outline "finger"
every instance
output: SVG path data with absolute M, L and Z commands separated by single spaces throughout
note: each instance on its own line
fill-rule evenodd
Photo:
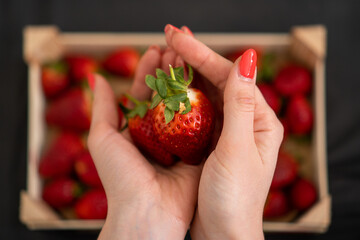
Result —
M 185 65 L 184 60 L 180 57 L 182 56 L 177 56 L 175 62 L 175 67 L 184 67 Z
M 162 59 L 161 67 L 163 71 L 164 71 L 168 74 L 170 73 L 169 68 L 169 64 L 173 65 L 174 67 L 177 55 L 176 53 L 172 48 L 168 47 L 163 54 Z
M 234 143 L 234 145 L 241 144 L 242 146 L 246 146 L 250 143 L 254 143 L 254 129 L 255 99 L 255 90 L 256 68 L 257 57 L 256 53 L 253 49 L 249 49 L 235 62 L 233 67 L 230 72 L 226 85 L 224 96 L 224 124 L 222 133 L 219 141 L 224 140 Z
M 156 45 L 151 45 L 142 57 L 140 61 L 137 69 L 135 75 L 134 81 L 130 90 L 130 95 L 142 101 L 145 100 L 149 99 L 151 95 L 151 89 L 147 86 L 145 82 L 145 78 L 147 74 L 155 75 L 156 69 L 160 67 L 161 57 L 160 47 Z
M 112 181 L 120 176 L 129 175 L 128 179 L 130 179 L 132 174 L 127 174 L 135 171 L 139 171 L 144 168 L 148 169 L 146 172 L 153 175 L 153 171 L 151 166 L 133 144 L 126 140 L 122 135 L 117 132 L 118 119 L 118 115 L 116 107 L 114 94 L 110 86 L 102 76 L 95 74 L 89 78 L 89 85 L 93 86 L 94 96 L 92 112 L 92 118 L 90 130 L 88 138 L 88 145 L 90 152 L 105 188 L 107 188 Z
M 109 128 L 118 129 L 118 114 L 116 104 L 116 99 L 113 91 L 108 83 L 104 78 L 104 77 L 98 74 L 89 74 L 88 79 L 91 84 L 89 83 L 90 86 L 93 86 L 94 96 L 93 104 L 92 109 L 92 113 L 91 128 L 96 125 L 100 123 L 106 124 Z
M 194 35 L 192 31 L 186 26 L 182 26 L 181 29 L 184 33 L 193 37 L 194 37 Z
M 216 86 L 221 90 L 224 90 L 227 78 L 231 68 L 232 68 L 232 62 L 224 58 L 218 54 L 213 51 L 204 44 L 189 35 L 184 33 L 173 26 L 169 24 L 165 26 L 165 33 L 166 39 L 168 46 L 172 48 L 184 61 L 188 63 L 196 69 L 203 75 L 207 78 Z

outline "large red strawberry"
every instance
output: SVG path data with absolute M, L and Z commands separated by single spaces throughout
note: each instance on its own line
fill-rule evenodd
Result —
M 106 195 L 103 189 L 101 188 L 99 189 L 95 189 L 91 190 L 83 195 L 76 203 L 75 206 L 75 212 L 78 218 L 83 219 L 105 219 L 107 214 L 107 202 Z
M 154 132 L 153 125 L 153 120 L 152 118 L 153 110 L 148 109 L 148 102 L 141 102 L 129 95 L 126 96 L 136 105 L 132 110 L 125 108 L 123 103 L 127 102 L 123 100 L 120 105 L 122 109 L 125 113 L 128 120 L 128 126 L 130 134 L 135 145 L 146 155 L 160 164 L 165 166 L 169 166 L 175 163 L 175 157 L 163 148 L 159 141 L 157 136 Z
M 157 69 L 157 78 L 147 74 L 146 81 L 148 86 L 157 92 L 153 99 L 152 104 L 150 108 L 154 108 L 153 117 L 153 124 L 154 130 L 160 142 L 167 151 L 181 158 L 182 161 L 189 164 L 199 164 L 203 158 L 212 136 L 215 122 L 214 111 L 210 102 L 204 94 L 199 90 L 188 87 L 192 80 L 193 76 L 191 67 L 189 67 L 189 79 L 185 81 L 182 67 L 173 69 L 170 65 L 171 77 L 167 76 L 162 70 Z
M 274 111 L 277 115 L 280 111 L 281 107 L 281 102 L 280 98 L 272 86 L 268 84 L 262 83 L 263 84 L 259 84 L 258 87 L 265 99 L 268 104 Z
M 291 199 L 293 206 L 297 209 L 301 211 L 305 210 L 312 206 L 315 202 L 317 198 L 317 193 L 315 188 L 313 184 L 309 181 L 305 179 L 301 178 L 296 181 L 292 187 L 290 194 Z
M 42 74 L 41 78 L 43 90 L 46 97 L 49 98 L 56 96 L 68 87 L 70 82 L 68 75 L 68 67 L 66 63 L 61 61 L 57 61 L 59 62 L 55 62 L 47 64 L 42 68 Z
M 49 125 L 56 126 L 64 129 L 68 129 L 78 131 L 84 131 L 90 129 L 91 113 L 91 94 L 88 90 L 77 87 L 79 88 L 74 88 L 64 93 L 48 105 L 46 112 L 46 120 Z
M 76 134 L 68 132 L 62 132 L 56 138 L 42 157 L 40 161 L 39 168 L 39 172 L 41 176 L 45 178 L 49 178 L 67 175 L 71 174 L 74 164 L 74 160 L 77 155 L 84 151 L 84 144 L 81 138 Z
M 74 180 L 70 178 L 66 177 L 62 178 L 60 178 L 53 181 L 45 185 L 43 189 L 42 198 L 51 206 L 55 208 L 59 208 L 64 207 L 71 205 L 74 201 L 81 193 L 81 189 L 78 183 Z
M 289 154 L 283 151 L 280 151 L 279 153 L 277 162 L 273 178 L 271 185 L 271 189 L 279 189 L 289 185 L 296 179 L 298 171 L 298 165 L 295 159 Z
M 290 131 L 295 134 L 302 135 L 310 133 L 312 129 L 313 125 L 313 112 L 311 107 L 307 100 L 304 96 L 300 95 L 296 95 L 289 100 L 287 108 L 286 115 L 289 125 Z
M 70 75 L 73 80 L 78 83 L 79 82 L 83 82 L 81 81 L 86 80 L 88 74 L 96 72 L 98 69 L 98 63 L 92 58 L 88 56 L 82 55 L 71 55 L 73 56 L 68 56 L 66 57 L 66 61 L 68 62 L 70 69 Z
M 269 218 L 280 217 L 286 214 L 289 210 L 289 206 L 288 201 L 285 195 L 282 191 L 276 190 L 274 191 L 270 191 L 267 197 L 266 204 L 265 202 L 264 210 L 263 214 L 264 218 Z
M 102 185 L 101 181 L 97 172 L 97 170 L 90 154 L 88 151 L 85 151 L 77 157 L 76 156 L 74 167 L 75 165 L 75 171 L 77 175 L 81 181 L 82 182 L 90 186 L 97 187 L 101 187 Z
M 276 89 L 281 95 L 286 96 L 293 96 L 299 94 L 306 94 L 310 92 L 312 84 L 311 76 L 309 71 L 303 67 L 296 65 L 289 65 L 281 70 L 276 77 L 274 81 L 274 85 Z
M 111 73 L 125 77 L 130 77 L 134 75 L 136 68 L 140 58 L 139 52 L 135 49 L 134 48 L 126 47 L 127 48 L 122 48 L 117 50 L 109 55 L 105 60 L 103 64 L 104 68 Z

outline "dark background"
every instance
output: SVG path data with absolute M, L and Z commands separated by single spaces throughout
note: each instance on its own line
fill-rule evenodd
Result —
M 314 24 L 325 24 L 328 29 L 328 51 L 326 76 L 328 161 L 330 192 L 333 198 L 332 215 L 332 225 L 325 235 L 284 235 L 276 234 L 266 235 L 266 239 L 360 239 L 360 93 L 359 64 L 358 57 L 360 53 L 360 1 L 318 1 L 310 0 L 298 1 L 276 0 L 272 1 L 264 0 L 233 1 L 229 0 L 187 1 L 124 1 L 119 0 L 103 1 L 45 1 L 13 0 L 0 2 L 0 138 L 0 239 L 96 239 L 98 232 L 54 231 L 30 231 L 18 221 L 19 191 L 25 188 L 26 170 L 27 116 L 27 68 L 22 59 L 22 28 L 29 24 L 54 24 L 64 31 L 135 31 L 161 32 L 166 23 L 171 23 L 177 26 L 187 25 L 196 32 L 287 32 L 293 25 Z

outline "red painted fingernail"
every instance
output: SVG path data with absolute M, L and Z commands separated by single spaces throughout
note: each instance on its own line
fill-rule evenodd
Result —
M 255 69 L 256 69 L 257 57 L 256 51 L 253 49 L 248 49 L 248 50 L 244 52 L 240 60 L 239 64 L 239 68 L 240 74 L 244 77 L 253 79 L 252 78 L 254 77 Z
M 95 85 L 95 77 L 93 73 L 88 73 L 87 76 L 88 84 L 91 90 L 94 91 Z
M 188 34 L 192 36 L 193 38 L 194 36 L 194 35 L 192 31 L 186 26 L 182 26 L 182 28 L 180 28 L 184 31 L 183 32 Z
M 164 32 L 166 33 L 170 31 L 170 30 L 174 30 L 178 32 L 183 33 L 183 31 L 182 31 L 178 28 L 170 24 L 167 24 L 165 27 Z

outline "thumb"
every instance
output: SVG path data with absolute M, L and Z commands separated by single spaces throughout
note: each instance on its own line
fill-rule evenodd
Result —
M 225 138 L 226 142 L 230 142 L 236 146 L 239 143 L 244 146 L 248 146 L 249 144 L 254 142 L 254 123 L 255 101 L 255 93 L 256 71 L 257 56 L 255 50 L 249 49 L 235 62 L 228 76 L 224 93 L 224 125 L 220 140 Z

